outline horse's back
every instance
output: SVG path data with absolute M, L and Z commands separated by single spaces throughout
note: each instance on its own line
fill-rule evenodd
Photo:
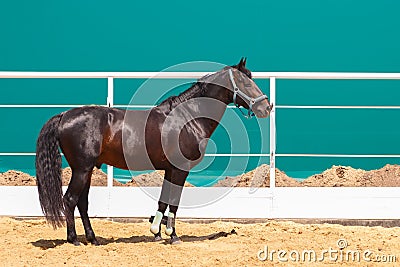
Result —
M 63 115 L 59 127 L 59 140 L 60 146 L 71 168 L 86 169 L 95 166 L 100 167 L 103 163 L 123 169 L 139 170 L 160 169 L 170 168 L 170 160 L 186 166 L 189 158 L 196 165 L 201 159 L 201 154 L 198 150 L 199 140 L 184 128 L 183 133 L 176 132 L 176 136 L 172 138 L 166 137 L 162 145 L 161 132 L 166 115 L 159 109 L 129 111 L 99 106 L 85 106 L 67 111 Z

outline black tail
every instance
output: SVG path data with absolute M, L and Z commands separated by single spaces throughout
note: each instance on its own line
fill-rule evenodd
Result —
M 59 150 L 58 127 L 63 114 L 59 114 L 51 118 L 42 128 L 37 141 L 36 152 L 36 177 L 38 189 L 40 204 L 47 221 L 55 228 L 63 226 L 65 221 L 64 215 L 64 211 L 61 172 L 62 174 L 61 165 L 61 156 Z

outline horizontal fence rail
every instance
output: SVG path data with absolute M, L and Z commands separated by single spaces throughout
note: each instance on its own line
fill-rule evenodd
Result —
M 179 211 L 182 217 L 212 218 L 337 218 L 383 219 L 400 218 L 400 214 L 397 209 L 400 204 L 400 188 L 280 188 L 275 186 L 276 157 L 309 157 L 400 158 L 400 155 L 323 154 L 304 154 L 276 153 L 276 109 L 400 109 L 400 106 L 351 106 L 317 105 L 280 105 L 276 103 L 276 80 L 282 79 L 315 80 L 400 80 L 400 73 L 330 73 L 308 72 L 253 72 L 253 78 L 258 79 L 269 79 L 270 89 L 270 103 L 274 105 L 270 115 L 270 153 L 246 154 L 205 154 L 210 157 L 237 157 L 246 156 L 269 157 L 270 163 L 270 187 L 255 190 L 243 188 L 185 188 L 182 197 L 182 206 L 211 192 L 220 192 L 225 197 L 216 202 L 205 206 L 193 208 L 189 206 Z M 119 188 L 113 186 L 113 167 L 107 166 L 107 187 L 91 187 L 90 216 L 109 217 L 146 217 L 155 211 L 157 198 L 149 202 L 149 195 L 140 188 Z M 114 105 L 114 79 L 197 79 L 212 72 L 42 72 L 20 71 L 0 71 L 0 79 L 107 79 L 107 98 L 103 106 L 122 108 L 152 108 L 154 105 Z M 0 186 L 0 203 L 12 203 L 16 205 L 0 205 L 0 215 L 23 216 L 42 216 L 35 187 L 14 187 Z M 0 103 L 0 108 L 73 108 L 83 106 L 78 104 L 8 104 Z M 35 156 L 35 152 L 8 152 L 2 151 L 0 156 Z M 134 210 L 129 209 L 120 203 L 141 203 L 140 207 Z M 28 203 L 20 201 L 25 198 L 37 199 Z M 157 195 L 161 188 L 149 188 Z
M 400 109 L 400 106 L 333 106 L 329 105 L 323 106 L 303 106 L 295 105 L 291 106 L 287 105 L 277 105 L 276 108 L 287 109 Z
M 170 79 L 197 79 L 213 72 L 42 72 L 20 71 L 0 71 L 0 78 L 107 78 L 111 77 L 116 78 L 126 78 L 145 79 L 149 78 Z M 273 77 L 277 79 L 328 79 L 339 80 L 356 79 L 367 80 L 371 79 L 378 80 L 396 80 L 400 79 L 400 73 L 350 73 L 342 72 L 344 73 L 316 72 L 251 72 L 254 79 L 267 79 Z

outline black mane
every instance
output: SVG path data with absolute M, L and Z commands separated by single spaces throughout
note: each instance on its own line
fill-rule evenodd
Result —
M 181 103 L 186 101 L 186 100 L 198 97 L 204 96 L 206 89 L 206 85 L 207 83 L 203 81 L 196 81 L 198 82 L 194 82 L 190 88 L 184 91 L 178 95 L 171 96 L 161 102 L 158 106 L 163 106 L 167 105 L 170 109 L 174 108 L 177 105 Z

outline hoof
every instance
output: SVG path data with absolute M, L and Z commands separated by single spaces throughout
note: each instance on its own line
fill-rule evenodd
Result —
M 92 245 L 96 246 L 100 246 L 100 244 L 97 239 L 92 240 L 90 241 Z
M 79 241 L 75 240 L 76 241 L 68 241 L 68 243 L 70 243 L 74 245 L 75 246 L 80 246 L 81 245 Z
M 157 236 L 154 237 L 154 242 L 158 242 L 163 240 L 162 237 L 157 235 Z
M 183 243 L 181 239 L 178 237 L 173 237 L 175 238 L 171 238 L 170 244 L 173 245 L 179 245 Z

